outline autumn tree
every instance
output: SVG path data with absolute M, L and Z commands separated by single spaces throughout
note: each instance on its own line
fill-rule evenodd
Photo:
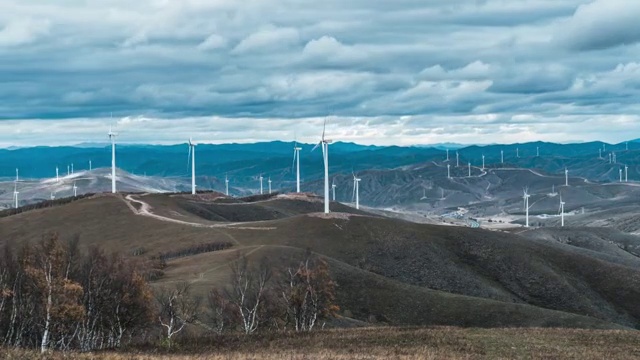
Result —
M 320 319 L 324 319 L 335 316 L 339 308 L 335 303 L 335 283 L 331 278 L 327 262 L 323 259 L 312 255 L 310 251 L 306 252 L 305 258 L 296 265 L 284 268 L 280 275 L 280 296 L 286 310 L 288 321 L 293 322 L 296 332 L 311 331 Z

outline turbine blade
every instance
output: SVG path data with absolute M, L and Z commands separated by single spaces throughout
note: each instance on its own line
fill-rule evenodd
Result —
M 323 128 L 322 138 L 323 142 L 325 138 L 325 134 L 326 128 L 327 118 L 325 116 Z
M 189 144 L 188 157 L 187 166 L 187 170 L 189 170 L 189 166 L 191 161 L 191 154 L 192 148 L 191 144 Z
M 314 148 L 310 151 L 312 152 L 317 149 L 318 145 L 319 147 L 320 145 L 322 142 L 322 141 L 318 143 L 313 147 Z
M 294 148 L 293 158 L 292 165 L 292 172 L 294 171 L 295 167 L 296 155 L 297 151 L 295 145 Z

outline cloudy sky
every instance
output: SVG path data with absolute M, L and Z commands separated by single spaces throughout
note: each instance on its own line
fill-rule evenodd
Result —
M 561 142 L 599 140 L 618 142 L 640 136 L 640 0 L 251 0 L 55 0 L 1 0 L 0 5 L 0 146 L 45 145 L 105 141 L 109 124 L 115 125 L 123 142 L 180 143 L 192 135 L 201 142 L 247 142 L 278 139 L 315 142 L 320 135 L 323 118 L 329 117 L 328 133 L 333 139 L 371 144 L 508 143 L 541 140 Z

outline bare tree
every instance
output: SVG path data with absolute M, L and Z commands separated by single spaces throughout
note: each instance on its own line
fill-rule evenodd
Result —
M 192 296 L 191 291 L 190 283 L 183 282 L 172 289 L 161 288 L 156 294 L 156 298 L 159 305 L 159 314 L 158 318 L 161 325 L 166 330 L 165 335 L 170 347 L 171 345 L 172 337 L 182 331 L 188 323 L 192 323 L 197 320 L 200 304 L 200 298 Z
M 245 256 L 241 256 L 231 264 L 231 288 L 225 291 L 225 295 L 237 312 L 240 318 L 242 328 L 246 335 L 256 332 L 262 320 L 261 313 L 265 305 L 267 289 L 267 285 L 272 275 L 272 271 L 266 260 L 262 260 L 257 268 L 252 267 Z
M 220 291 L 214 289 L 209 293 L 208 300 L 209 309 L 208 324 L 210 325 L 210 329 L 218 334 L 222 334 L 235 321 L 237 317 L 232 304 Z

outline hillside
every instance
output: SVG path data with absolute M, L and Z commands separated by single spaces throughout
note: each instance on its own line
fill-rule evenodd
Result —
M 45 232 L 56 231 L 65 239 L 77 236 L 83 245 L 101 245 L 108 249 L 146 257 L 171 252 L 179 252 L 194 245 L 215 243 L 232 245 L 231 249 L 169 259 L 158 285 L 189 281 L 202 293 L 214 286 L 223 286 L 228 279 L 229 263 L 237 250 L 255 259 L 266 256 L 276 262 L 294 259 L 306 248 L 326 257 L 338 282 L 338 301 L 345 314 L 362 321 L 377 319 L 385 323 L 423 325 L 430 324 L 486 327 L 499 326 L 636 327 L 640 324 L 640 308 L 636 300 L 640 295 L 640 272 L 633 259 L 627 257 L 618 261 L 608 257 L 617 255 L 604 250 L 597 251 L 547 239 L 531 239 L 512 234 L 466 228 L 425 225 L 369 215 L 332 204 L 335 209 L 351 212 L 334 213 L 328 218 L 316 212 L 321 204 L 312 198 L 277 196 L 253 202 L 222 203 L 200 196 L 170 195 L 108 195 L 79 200 L 68 204 L 0 218 L 0 245 L 8 242 L 37 241 Z

